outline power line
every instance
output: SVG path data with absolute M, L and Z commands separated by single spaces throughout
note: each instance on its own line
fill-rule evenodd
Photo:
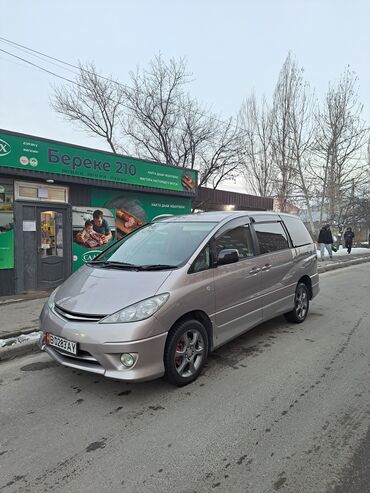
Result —
M 127 89 L 131 89 L 130 86 L 126 85 L 115 80 L 96 73 L 84 68 L 85 67 L 75 65 L 44 53 L 33 49 L 10 40 L 6 38 L 0 37 L 0 41 L 4 42 L 8 44 L 13 45 L 19 49 L 27 50 L 27 51 L 41 56 L 54 61 L 58 62 L 62 64 L 98 77 L 109 82 L 114 83 Z
M 74 70 L 73 70 L 69 68 L 61 66 L 60 63 L 57 63 L 51 60 L 45 60 L 46 55 L 42 54 L 43 53 L 37 54 L 37 52 L 36 51 L 13 42 L 12 42 L 0 37 L 0 42 L 5 43 L 12 48 L 15 48 L 26 54 L 30 56 L 32 56 L 44 62 L 50 63 L 51 64 L 63 70 L 65 70 L 75 75 L 75 76 L 79 74 Z
M 133 89 L 126 84 L 124 84 L 113 79 L 91 71 L 85 68 L 80 65 L 78 66 L 71 63 L 58 58 L 39 51 L 29 47 L 15 42 L 6 38 L 0 36 L 0 41 L 1 41 L 14 46 L 18 49 L 22 49 L 60 63 L 67 66 L 86 73 L 92 75 L 96 76 L 101 79 L 113 83 L 126 89 Z M 240 130 L 245 133 L 249 132 L 242 127 L 236 125 L 232 125 L 236 130 Z M 214 121 L 215 120 L 225 125 L 229 125 L 229 122 L 214 117 Z M 55 75 L 59 78 L 61 76 Z
M 0 36 L 0 41 L 9 45 L 13 45 L 24 52 L 25 50 L 55 61 L 89 74 L 118 85 L 126 89 L 132 89 L 126 85 L 86 69 L 80 66 L 77 66 L 46 54 L 15 42 Z M 86 86 L 79 83 L 74 80 L 70 79 L 45 68 L 33 62 L 1 48 L 0 51 L 21 61 L 35 68 L 81 88 L 86 90 Z M 247 133 L 248 131 L 237 125 L 232 126 L 237 130 Z M 230 123 L 214 117 L 215 120 L 225 125 L 230 125 Z M 120 102 L 108 96 L 108 100 L 119 105 Z M 219 145 L 219 142 L 216 142 L 210 139 L 204 139 L 213 144 Z M 75 72 L 71 71 L 76 75 Z
M 83 88 L 85 86 L 83 86 L 75 81 L 74 81 L 49 70 L 28 60 L 24 58 L 7 51 L 1 48 L 0 47 L 0 51 L 11 56 L 20 60 L 47 73 L 54 76 Z

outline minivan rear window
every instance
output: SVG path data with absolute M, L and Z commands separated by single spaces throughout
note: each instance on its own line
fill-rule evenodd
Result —
M 307 229 L 301 220 L 298 218 L 286 216 L 282 218 L 287 228 L 292 241 L 294 247 L 297 247 L 313 243 L 312 242 L 312 239 Z

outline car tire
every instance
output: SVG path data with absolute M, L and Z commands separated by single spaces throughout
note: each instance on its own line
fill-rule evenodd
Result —
M 306 284 L 302 283 L 298 283 L 295 293 L 294 302 L 295 305 L 293 310 L 289 312 L 284 315 L 287 320 L 291 322 L 298 323 L 302 323 L 306 319 L 309 309 L 309 292 Z
M 202 323 L 194 319 L 187 319 L 175 325 L 169 333 L 166 343 L 164 355 L 165 379 L 172 384 L 180 387 L 188 384 L 192 382 L 199 376 L 207 358 L 209 345 L 208 333 Z

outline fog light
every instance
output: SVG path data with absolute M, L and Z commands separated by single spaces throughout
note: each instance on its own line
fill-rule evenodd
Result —
M 120 358 L 121 361 L 123 365 L 127 368 L 131 368 L 134 364 L 136 361 L 136 355 L 134 354 L 127 353 L 123 353 Z

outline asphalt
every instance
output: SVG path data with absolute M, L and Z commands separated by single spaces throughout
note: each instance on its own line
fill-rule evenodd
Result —
M 17 295 L 0 297 L 0 318 L 1 322 L 0 329 L 0 340 L 8 340 L 6 347 L 0 347 L 0 362 L 18 356 L 37 350 L 35 339 L 19 343 L 16 339 L 23 335 L 32 333 L 38 330 L 38 318 L 42 308 L 51 291 L 33 291 Z M 326 259 L 318 262 L 318 271 L 321 273 L 370 261 L 370 250 L 368 254 L 360 254 L 344 256 L 335 256 L 332 260 Z
M 183 388 L 170 387 L 163 379 L 142 383 L 115 381 L 99 375 L 60 366 L 46 354 L 36 353 L 0 363 L 0 491 L 6 493 L 26 492 L 145 493 L 369 493 L 370 471 L 369 411 L 370 407 L 369 350 L 369 314 L 370 262 L 326 273 L 321 276 L 321 291 L 310 307 L 310 313 L 304 324 L 289 323 L 282 316 L 266 322 L 218 349 L 210 355 L 198 380 Z

